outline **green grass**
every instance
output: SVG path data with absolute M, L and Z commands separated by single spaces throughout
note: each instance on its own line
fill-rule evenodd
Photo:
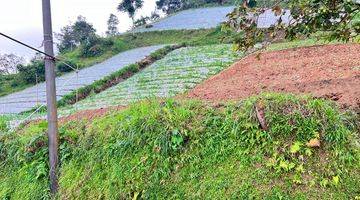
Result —
M 8 126 L 7 121 L 8 123 L 9 118 L 5 116 L 0 116 L 0 134 L 4 132 L 8 131 Z
M 355 199 L 360 197 L 360 164 L 359 139 L 353 114 L 340 112 L 332 102 L 306 97 L 282 94 L 264 94 L 240 102 L 222 104 L 211 106 L 201 102 L 189 100 L 178 101 L 169 99 L 163 101 L 149 100 L 135 104 L 124 110 L 114 112 L 90 122 L 85 120 L 69 122 L 60 126 L 60 184 L 59 199 L 249 199 Z M 0 199 L 49 199 L 47 172 L 46 121 L 29 125 L 19 132 L 11 132 L 0 135 Z M 265 131 L 259 128 L 254 109 L 255 103 L 264 109 L 269 129 Z M 307 141 L 315 138 L 321 141 L 321 148 L 311 148 L 306 146 Z
M 21 85 L 14 87 L 12 84 L 13 79 L 14 81 L 14 75 L 0 75 L 0 97 L 12 93 L 22 90 L 30 86 L 32 85 Z
M 219 27 L 215 29 L 210 29 L 188 30 L 175 30 L 159 31 L 139 33 L 134 34 L 130 33 L 110 38 L 114 41 L 114 45 L 105 51 L 101 56 L 86 58 L 81 57 L 79 49 L 76 49 L 75 51 L 64 54 L 62 57 L 73 61 L 81 67 L 90 66 L 96 63 L 101 62 L 117 54 L 128 50 L 141 47 L 162 44 L 178 44 L 185 43 L 194 45 L 207 44 L 217 44 L 221 43 L 222 34 Z

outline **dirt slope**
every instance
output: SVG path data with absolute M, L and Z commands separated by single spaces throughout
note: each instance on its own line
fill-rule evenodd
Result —
M 356 44 L 350 44 L 348 45 L 331 45 L 292 49 L 263 53 L 258 60 L 257 55 L 251 55 L 236 63 L 228 69 L 204 82 L 189 92 L 188 96 L 192 98 L 197 98 L 212 101 L 233 100 L 240 99 L 263 92 L 281 92 L 304 93 L 310 93 L 314 96 L 328 98 L 337 101 L 343 106 L 360 107 L 360 45 Z

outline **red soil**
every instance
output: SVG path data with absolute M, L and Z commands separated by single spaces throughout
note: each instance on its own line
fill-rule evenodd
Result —
M 64 123 L 71 121 L 87 120 L 87 121 L 91 122 L 93 119 L 104 116 L 110 112 L 120 110 L 125 108 L 122 106 L 116 106 L 118 107 L 113 107 L 98 109 L 90 110 L 86 110 L 80 111 L 69 116 L 67 116 L 62 118 L 61 117 L 59 121 L 61 124 Z
M 236 100 L 245 98 L 252 95 L 256 95 L 262 92 L 279 92 L 302 93 L 309 93 L 316 97 L 328 98 L 337 101 L 341 106 L 360 108 L 360 45 L 356 44 L 350 44 L 348 45 L 332 45 L 298 48 L 279 51 L 268 52 L 260 54 L 260 58 L 255 55 L 251 55 L 243 59 L 236 63 L 228 69 L 202 83 L 188 93 L 188 97 L 201 99 L 211 101 Z

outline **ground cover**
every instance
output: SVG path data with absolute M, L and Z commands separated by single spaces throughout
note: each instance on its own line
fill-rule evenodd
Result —
M 354 117 L 350 112 L 341 112 L 333 102 L 301 96 L 278 94 L 263 94 L 239 102 L 220 104 L 212 106 L 199 101 L 170 99 L 163 101 L 149 100 L 134 104 L 128 108 L 108 113 L 103 116 L 89 120 L 65 122 L 60 128 L 60 184 L 59 199 L 152 199 L 222 199 L 359 199 L 360 172 L 358 126 Z M 49 199 L 47 175 L 48 171 L 47 159 L 46 122 L 36 122 L 28 125 L 18 132 L 9 132 L 0 135 L 0 198 L 9 199 Z M 266 131 L 260 127 L 256 109 L 262 111 L 267 127 Z

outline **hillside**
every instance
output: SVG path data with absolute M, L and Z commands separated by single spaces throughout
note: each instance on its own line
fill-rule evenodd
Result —
M 336 101 L 344 107 L 350 107 L 360 109 L 360 45 L 356 44 L 337 44 L 333 45 L 316 46 L 301 48 L 287 49 L 279 51 L 264 52 L 258 56 L 257 54 L 251 55 L 234 64 L 226 70 L 217 75 L 212 77 L 201 84 L 197 85 L 195 89 L 189 92 L 189 97 L 201 99 L 209 101 L 216 101 L 237 100 L 246 98 L 253 95 L 257 95 L 263 92 L 284 92 L 300 94 L 310 94 L 319 98 L 326 98 Z
M 204 80 L 218 73 L 237 59 L 240 55 L 231 51 L 231 45 L 211 45 L 191 47 L 185 47 L 172 51 L 162 59 L 157 61 L 143 70 L 114 86 L 98 94 L 94 94 L 83 100 L 78 102 L 74 105 L 65 107 L 60 109 L 60 114 L 65 117 L 69 113 L 73 113 L 80 110 L 87 110 L 111 107 L 112 106 L 125 106 L 143 99 L 155 97 L 172 97 L 193 88 Z
M 167 30 L 132 34 L 126 34 L 114 37 L 102 38 L 102 41 L 107 41 L 100 44 L 101 53 L 95 56 L 87 57 L 82 56 L 79 48 L 74 49 L 73 51 L 67 52 L 58 56 L 71 65 L 80 69 L 91 67 L 108 59 L 118 54 L 123 53 L 138 48 L 157 45 L 174 44 L 180 44 L 185 42 L 192 45 L 205 44 L 218 44 L 222 42 L 221 39 L 223 35 L 218 27 L 213 29 L 183 30 Z M 0 96 L 5 96 L 9 94 L 21 91 L 34 85 L 36 85 L 36 75 L 39 83 L 44 82 L 44 71 L 41 63 L 36 62 L 28 66 L 29 70 L 23 73 L 4 76 L 0 74 Z M 57 65 L 57 76 L 62 76 L 73 70 L 58 62 Z
M 264 94 L 241 102 L 212 105 L 190 100 L 179 101 L 170 99 L 163 101 L 150 100 L 135 104 L 123 110 L 110 112 L 91 121 L 70 121 L 62 124 L 60 130 L 61 137 L 60 154 L 60 186 L 59 199 L 205 199 L 236 199 L 354 199 L 359 198 L 360 158 L 356 119 L 351 113 L 340 112 L 332 102 L 290 95 L 276 94 Z M 0 135 L 0 199 L 45 199 L 49 198 L 47 175 L 46 121 L 27 125 L 23 130 Z M 260 129 L 254 106 L 264 112 L 268 131 Z
M 182 11 L 171 15 L 148 26 L 130 33 L 104 38 L 97 36 L 94 29 L 85 43 L 78 43 L 76 48 L 66 45 L 60 56 L 81 70 L 77 73 L 60 63 L 57 64 L 59 137 L 59 164 L 56 168 L 59 184 L 55 195 L 50 193 L 48 144 L 56 144 L 56 133 L 48 131 L 46 116 L 44 82 L 42 58 L 34 60 L 19 73 L 0 79 L 0 95 L 8 95 L 0 98 L 0 200 L 75 199 L 131 199 L 135 200 L 146 199 L 289 199 L 360 200 L 360 45 L 332 35 L 332 42 L 323 40 L 328 32 L 317 29 L 301 34 L 301 29 L 286 30 L 298 35 L 299 40 L 289 40 L 295 38 L 250 31 L 244 35 L 243 28 L 216 27 L 231 7 L 209 7 Z M 264 10 L 266 14 L 253 17 L 259 24 L 251 23 L 248 30 L 267 27 L 280 13 L 289 14 L 288 10 Z M 199 6 L 232 3 L 237 0 L 183 0 Z M 276 37 L 276 43 L 268 43 L 251 37 Z M 319 16 L 328 16 L 323 9 L 313 8 Z M 234 51 L 247 43 L 251 51 Z M 230 24 L 235 25 L 244 19 L 236 18 Z M 254 0 L 248 7 L 252 12 L 254 5 Z M 324 19 L 320 18 L 315 24 L 322 24 Z M 69 87 L 62 86 L 63 82 L 70 83 Z M 261 0 L 261 4 L 272 2 Z M 244 7 L 234 11 L 240 13 Z M 312 28 L 306 25 L 304 31 Z M 128 1 L 129 4 L 142 2 Z

